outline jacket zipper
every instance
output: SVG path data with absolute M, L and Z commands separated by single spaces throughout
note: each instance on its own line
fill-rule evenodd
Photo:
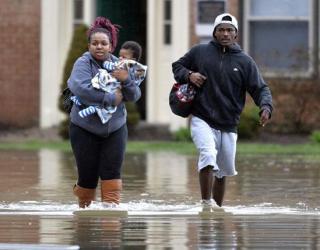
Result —
M 225 56 L 226 50 L 226 49 L 224 46 L 222 49 L 222 53 L 221 58 L 220 65 L 219 69 L 220 67 L 220 79 L 222 82 L 223 78 L 222 79 L 223 74 L 222 72 L 223 66 L 223 61 Z
M 220 64 L 220 73 L 222 70 L 222 68 L 223 64 L 222 66 L 224 57 L 226 50 L 226 49 L 224 46 L 222 49 L 222 52 Z

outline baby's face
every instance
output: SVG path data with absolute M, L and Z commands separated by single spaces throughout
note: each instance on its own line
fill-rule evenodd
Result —
M 133 52 L 131 50 L 127 49 L 120 49 L 119 53 L 119 57 L 120 61 L 121 59 L 136 60 L 133 56 Z

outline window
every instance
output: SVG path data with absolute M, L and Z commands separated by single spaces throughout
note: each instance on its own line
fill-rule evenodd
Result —
M 164 44 L 169 45 L 171 44 L 172 40 L 172 33 L 171 35 L 172 29 L 172 4 L 171 0 L 165 0 L 164 3 Z
M 212 29 L 215 18 L 220 14 L 224 13 L 226 8 L 226 5 L 225 0 L 198 0 L 197 3 L 197 16 L 196 21 L 197 19 L 196 26 L 196 33 L 200 40 L 200 43 L 208 43 L 211 39 L 212 41 Z
M 74 14 L 73 12 L 74 27 L 78 26 L 78 25 L 83 23 L 84 15 L 84 0 L 74 0 Z
M 225 12 L 225 1 L 223 0 L 206 1 L 200 0 L 202 1 L 198 1 L 198 8 L 197 6 L 198 12 L 198 23 L 204 24 L 208 24 L 212 25 L 214 22 L 216 16 Z
M 261 68 L 265 75 L 272 76 L 310 76 L 313 70 L 312 63 L 313 50 L 314 46 L 313 37 L 313 27 L 312 0 L 245 0 L 245 31 L 245 48 L 256 61 Z

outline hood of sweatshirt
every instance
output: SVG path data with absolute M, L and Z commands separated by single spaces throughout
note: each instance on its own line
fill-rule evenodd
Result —
M 231 53 L 238 53 L 242 51 L 242 50 L 239 44 L 235 43 L 230 46 L 223 46 L 219 43 L 215 40 L 217 39 L 214 39 L 209 43 L 216 47 L 220 49 L 222 52 L 225 48 L 225 52 L 227 51 Z

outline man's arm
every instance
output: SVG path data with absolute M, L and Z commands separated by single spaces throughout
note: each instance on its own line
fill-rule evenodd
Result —
M 194 62 L 195 58 L 194 54 L 195 54 L 194 48 L 193 48 L 186 53 L 186 54 L 176 61 L 172 63 L 172 70 L 175 80 L 180 83 L 185 83 L 189 82 L 189 77 L 191 72 L 192 74 L 192 62 Z
M 272 101 L 272 97 L 270 89 L 262 77 L 254 61 L 252 60 L 249 67 L 248 71 L 247 84 L 247 90 L 253 99 L 255 103 L 260 109 L 259 116 L 260 114 L 260 123 L 263 127 L 271 117 L 273 109 Z

